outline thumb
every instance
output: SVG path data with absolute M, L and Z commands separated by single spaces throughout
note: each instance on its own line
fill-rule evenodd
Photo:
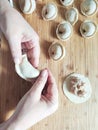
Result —
M 18 39 L 14 40 L 13 39 L 9 41 L 9 44 L 11 51 L 12 56 L 15 63 L 15 64 L 19 64 L 21 61 L 22 57 L 21 44 L 21 40 L 16 40 Z
M 41 73 L 40 75 L 34 84 L 30 91 L 35 93 L 35 95 L 36 93 L 38 97 L 41 96 L 42 91 L 45 86 L 45 85 L 47 81 L 48 76 L 48 72 L 47 69 L 44 69 Z

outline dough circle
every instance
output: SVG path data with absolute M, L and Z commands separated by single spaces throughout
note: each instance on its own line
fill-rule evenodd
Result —
M 69 77 L 68 75 L 64 81 L 63 86 L 63 91 L 65 96 L 72 102 L 77 104 L 82 103 L 87 101 L 91 96 L 92 91 L 90 82 L 88 78 L 83 75 L 75 73 L 72 74 L 69 75 Z M 81 96 L 78 95 L 70 91 L 72 90 L 72 89 L 76 91 L 78 94 L 80 90 L 81 93 L 79 86 L 77 85 L 82 85 L 79 83 L 82 83 L 84 85 L 80 87 L 82 87 L 81 90 L 84 89 L 84 94 Z M 72 83 L 74 83 L 75 85 L 75 89 L 72 88 Z M 72 82 L 72 78 L 74 78 L 74 79 L 73 81 L 75 82 L 73 82 Z M 79 80 L 75 80 L 76 79 L 77 79 Z
M 29 81 L 33 78 L 35 78 L 39 76 L 40 72 L 40 71 L 33 67 L 29 62 L 27 58 L 27 56 L 25 53 L 22 57 L 22 62 L 19 64 L 15 64 L 15 69 L 17 74 L 22 78 Z

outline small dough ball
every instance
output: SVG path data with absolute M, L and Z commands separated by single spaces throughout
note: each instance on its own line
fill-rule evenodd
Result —
M 66 11 L 65 16 L 66 20 L 72 24 L 70 25 L 74 25 L 78 20 L 78 10 L 76 8 L 72 7 Z
M 57 6 L 53 3 L 49 3 L 45 5 L 42 10 L 42 15 L 43 19 L 47 21 L 52 20 L 56 18 L 58 10 L 57 12 Z
M 97 4 L 96 0 L 86 0 L 82 2 L 80 6 L 81 12 L 82 14 L 86 16 L 90 16 L 96 13 L 97 9 Z
M 33 11 L 34 13 L 34 11 L 36 8 L 36 1 L 34 0 L 19 0 L 19 4 L 20 8 L 24 14 L 31 14 Z
M 63 89 L 64 93 L 68 99 L 74 103 L 82 103 L 87 101 L 91 96 L 92 91 L 90 82 L 88 78 L 83 75 L 75 73 L 72 74 L 69 75 L 69 77 L 68 75 L 64 81 L 63 85 Z
M 58 38 L 59 39 L 63 41 L 65 41 L 69 39 L 71 37 L 73 30 L 72 26 L 69 22 L 65 21 L 63 22 L 62 22 L 58 25 L 56 30 L 56 34 Z
M 32 66 L 29 62 L 27 58 L 27 56 L 25 53 L 22 57 L 22 62 L 19 64 L 15 64 L 15 69 L 17 74 L 22 78 L 26 80 L 30 80 L 30 79 L 38 77 L 40 73 L 39 70 L 38 70 Z
M 62 44 L 57 42 L 53 42 L 50 46 L 48 51 L 49 53 L 50 58 L 56 61 L 59 60 L 63 59 L 65 55 L 65 48 Z
M 74 1 L 75 0 L 60 0 L 60 1 L 63 6 L 67 6 L 71 5 Z
M 86 38 L 90 38 L 90 37 L 94 36 L 94 35 L 97 31 L 97 26 L 93 21 L 89 21 L 87 20 L 83 22 L 80 27 L 80 32 L 82 36 Z

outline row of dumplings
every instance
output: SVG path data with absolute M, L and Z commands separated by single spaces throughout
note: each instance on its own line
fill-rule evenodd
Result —
M 57 38 L 63 41 L 65 41 L 71 37 L 73 32 L 73 27 L 72 27 L 78 20 L 78 10 L 76 8 L 72 7 L 71 7 L 64 12 L 65 14 L 65 21 L 60 23 L 57 27 L 56 32 Z M 81 24 L 80 29 L 80 31 L 81 35 L 85 38 L 89 38 L 93 36 L 94 36 L 94 35 L 97 31 L 97 27 L 96 23 L 91 20 L 86 20 Z M 95 0 L 84 0 L 80 5 L 81 13 L 86 16 L 90 16 L 94 15 L 97 11 L 97 1 Z M 55 19 L 58 13 L 58 9 L 56 5 L 56 4 L 53 3 L 49 3 L 45 5 L 42 10 L 42 16 L 45 21 L 47 21 Z M 23 13 L 27 14 L 31 14 L 36 8 L 36 1 L 34 0 L 19 0 L 20 9 L 21 9 Z M 61 4 L 66 7 L 67 6 L 71 5 L 74 1 L 75 0 L 60 0 Z M 11 4 L 12 6 L 12 0 L 9 0 Z
M 73 32 L 73 28 L 72 25 L 74 25 L 78 20 L 78 10 L 76 8 L 72 7 L 70 8 L 65 12 L 63 13 L 65 13 L 65 17 L 66 21 L 61 22 L 57 27 L 56 32 L 56 34 L 58 38 L 59 39 L 63 41 L 65 41 L 71 37 Z M 93 36 L 94 36 L 94 35 L 97 31 L 97 27 L 96 23 L 91 20 L 86 20 L 81 24 L 80 28 L 80 32 L 81 34 L 84 38 L 89 38 Z M 57 15 L 58 10 L 56 5 L 53 3 L 49 3 L 45 5 L 42 10 L 42 15 L 43 19 L 47 21 L 55 19 Z
M 90 16 L 96 13 L 97 9 L 97 1 L 95 0 L 84 0 L 80 5 L 81 13 L 86 16 Z M 27 14 L 31 14 L 36 8 L 36 1 L 34 0 L 19 0 L 20 9 L 21 9 L 23 13 Z M 66 7 L 71 5 L 72 3 L 73 5 L 74 0 L 60 0 L 61 4 Z M 9 0 L 11 3 L 12 5 L 12 0 Z

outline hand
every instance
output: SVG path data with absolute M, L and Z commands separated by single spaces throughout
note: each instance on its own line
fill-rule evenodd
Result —
M 8 10 L 6 7 L 5 12 L 4 10 L 2 14 L 0 14 L 0 27 L 6 38 L 8 40 L 12 55 L 15 63 L 19 63 L 21 62 L 22 54 L 22 49 L 25 49 L 27 52 L 28 58 L 31 63 L 34 67 L 37 67 L 39 62 L 40 49 L 39 44 L 39 38 L 37 34 L 32 28 L 25 20 L 20 14 L 18 11 L 11 7 L 8 7 Z
M 15 130 L 24 130 L 30 127 L 39 121 L 46 117 L 50 115 L 57 110 L 58 104 L 58 93 L 57 86 L 55 82 L 55 80 L 50 71 L 45 69 L 46 70 L 43 70 L 38 78 L 32 87 L 27 93 L 21 100 L 16 108 L 16 110 L 12 117 L 8 120 L 9 128 L 7 125 L 8 130 L 14 130 L 14 128 L 16 128 Z M 1 129 L 4 130 L 6 129 Z

